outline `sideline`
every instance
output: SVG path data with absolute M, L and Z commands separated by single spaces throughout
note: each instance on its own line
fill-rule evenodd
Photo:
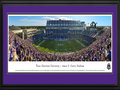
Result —
M 78 40 L 74 40 L 78 43 L 81 44 L 82 47 L 85 47 L 85 45 Z
M 37 47 L 44 43 L 46 40 L 44 40 L 40 42 L 37 46 Z

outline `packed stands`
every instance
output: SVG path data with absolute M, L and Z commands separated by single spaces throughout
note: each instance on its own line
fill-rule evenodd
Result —
M 37 49 L 36 47 L 32 46 L 30 42 L 25 40 L 23 40 L 11 31 L 9 31 L 9 42 L 8 47 L 9 45 L 9 51 L 8 55 L 9 57 L 9 61 L 111 61 L 111 31 L 112 30 L 108 29 L 106 30 L 102 33 L 100 37 L 99 37 L 87 47 L 75 52 L 69 53 L 53 53 L 43 52 Z M 85 37 L 84 36 L 84 35 L 78 36 L 80 35 L 76 36 L 77 37 L 83 37 L 85 38 L 86 37 L 89 38 L 85 35 L 86 36 Z M 88 34 L 88 32 L 84 32 L 84 34 L 91 35 L 94 35 L 92 34 Z M 39 36 L 38 38 L 42 38 L 42 35 L 41 37 Z M 36 37 L 33 38 L 36 39 L 37 35 Z

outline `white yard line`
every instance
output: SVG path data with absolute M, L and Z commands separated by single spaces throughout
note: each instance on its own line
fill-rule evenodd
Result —
M 44 40 L 40 42 L 37 46 L 38 47 L 39 46 L 47 40 Z
M 82 47 L 85 47 L 85 45 L 78 40 L 74 40 L 78 43 L 81 44 Z

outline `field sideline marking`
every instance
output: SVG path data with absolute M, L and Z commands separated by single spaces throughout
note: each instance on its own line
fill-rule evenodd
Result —
M 74 40 L 78 43 L 81 44 L 82 47 L 85 47 L 85 45 L 78 40 Z
M 39 46 L 47 40 L 44 40 L 40 42 L 37 46 L 38 47 Z

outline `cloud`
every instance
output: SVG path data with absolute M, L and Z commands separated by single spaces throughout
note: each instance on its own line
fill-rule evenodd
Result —
M 71 18 L 65 17 L 58 17 L 59 19 L 64 20 L 73 20 Z
M 19 20 L 22 25 L 26 25 L 27 27 L 27 25 L 38 26 L 46 26 L 47 19 L 48 20 L 60 20 L 58 19 L 65 20 L 73 20 L 71 18 L 58 16 L 51 17 L 47 16 L 43 17 L 39 19 L 32 19 L 24 18 Z
M 52 20 L 56 20 L 56 18 L 48 17 L 42 17 L 43 19 Z
M 40 22 L 41 20 L 34 19 L 30 19 L 24 18 L 25 19 L 20 19 L 20 21 L 24 21 L 31 22 Z
M 25 19 L 22 19 L 18 20 L 22 22 L 26 24 L 25 25 L 40 26 L 45 26 L 46 24 L 46 20 L 42 20 L 32 19 L 23 18 Z
M 42 17 L 43 19 L 52 20 L 60 20 L 58 19 L 65 20 L 73 20 L 71 18 L 65 17 L 57 16 L 53 18 L 54 17 L 49 17 L 45 16 L 47 17 Z

